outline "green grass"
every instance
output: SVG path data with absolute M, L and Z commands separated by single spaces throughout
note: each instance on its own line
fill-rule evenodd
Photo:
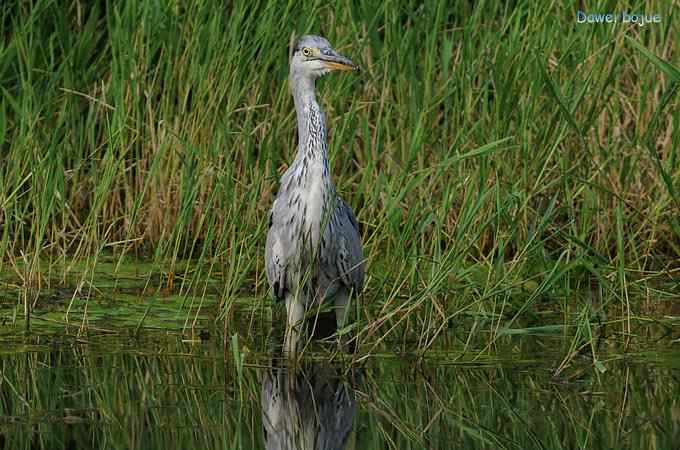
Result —
M 680 110 L 678 66 L 679 16 L 670 1 L 622 2 L 616 9 L 659 13 L 663 23 L 638 27 L 577 24 L 572 6 L 521 1 L 513 8 L 494 2 L 456 5 L 365 1 L 349 4 L 174 2 L 4 2 L 0 14 L 4 39 L 0 42 L 0 272 L 26 315 L 41 305 L 41 291 L 65 284 L 77 286 L 85 297 L 95 294 L 101 260 L 115 261 L 110 277 L 124 277 L 130 266 L 142 263 L 151 289 L 164 288 L 186 298 L 216 297 L 227 323 L 239 307 L 237 298 L 267 296 L 263 259 L 266 219 L 281 174 L 296 152 L 295 117 L 286 82 L 289 45 L 294 37 L 308 32 L 321 34 L 363 67 L 359 75 L 331 75 L 319 83 L 320 98 L 328 116 L 330 157 L 335 182 L 361 223 L 368 270 L 366 291 L 354 309 L 355 332 L 366 351 L 378 351 L 387 339 L 427 351 L 449 325 L 473 319 L 470 331 L 489 330 L 489 345 L 502 334 L 544 325 L 574 330 L 573 350 L 592 344 L 593 329 L 604 323 L 626 335 L 636 319 L 664 319 L 660 313 L 677 296 L 680 267 Z M 605 2 L 589 5 L 593 11 L 610 9 Z

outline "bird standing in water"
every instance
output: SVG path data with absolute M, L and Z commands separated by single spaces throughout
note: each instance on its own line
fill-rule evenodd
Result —
M 306 311 L 325 302 L 332 302 L 338 328 L 343 326 L 350 298 L 361 291 L 364 279 L 363 252 L 357 221 L 351 209 L 339 196 L 331 179 L 328 162 L 325 117 L 315 96 L 315 80 L 331 71 L 359 69 L 354 63 L 334 50 L 326 39 L 318 36 L 304 36 L 296 42 L 290 64 L 289 83 L 294 100 L 297 117 L 299 144 L 296 158 L 281 178 L 280 188 L 269 214 L 269 226 L 265 252 L 267 276 L 275 298 L 285 300 L 287 315 L 284 348 L 288 353 L 296 353 L 300 331 Z

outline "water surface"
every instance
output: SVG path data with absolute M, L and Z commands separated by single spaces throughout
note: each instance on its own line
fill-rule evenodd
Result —
M 193 335 L 186 332 L 151 329 L 75 332 L 38 331 L 24 332 L 5 325 L 0 334 L 0 449 L 111 448 L 179 449 L 194 448 L 304 448 L 305 443 L 315 443 L 313 448 L 381 449 L 504 448 L 530 449 L 619 448 L 676 448 L 680 439 L 680 354 L 672 337 L 655 343 L 654 351 L 633 350 L 623 354 L 615 342 L 610 356 L 600 350 L 601 368 L 596 368 L 586 353 L 576 357 L 556 376 L 571 341 L 563 336 L 522 334 L 499 339 L 492 348 L 462 343 L 455 335 L 441 338 L 445 345 L 423 355 L 386 350 L 355 362 L 326 345 L 314 344 L 297 367 L 290 369 L 271 344 L 258 347 L 261 342 L 272 342 L 271 336 L 232 337 L 208 326 Z

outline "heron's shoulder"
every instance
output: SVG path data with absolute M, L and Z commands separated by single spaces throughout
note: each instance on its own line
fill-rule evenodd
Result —
M 275 199 L 275 204 L 279 199 L 284 198 L 291 195 L 291 191 L 293 186 L 291 184 L 293 179 L 300 169 L 300 161 L 296 158 L 290 165 L 286 170 L 281 177 L 280 182 L 280 186 Z
M 341 217 L 346 219 L 353 228 L 358 232 L 359 230 L 359 225 L 351 207 L 338 195 L 338 201 L 339 205 L 338 207 L 338 211 Z

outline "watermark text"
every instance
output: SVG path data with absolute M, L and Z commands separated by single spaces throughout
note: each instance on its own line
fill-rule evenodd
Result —
M 594 13 L 578 10 L 576 13 L 576 21 L 580 24 L 586 23 L 590 24 L 603 23 L 613 23 L 636 24 L 639 26 L 644 26 L 650 23 L 661 23 L 661 18 L 660 14 L 650 14 L 627 12 L 628 11 L 603 13 L 599 12 Z

